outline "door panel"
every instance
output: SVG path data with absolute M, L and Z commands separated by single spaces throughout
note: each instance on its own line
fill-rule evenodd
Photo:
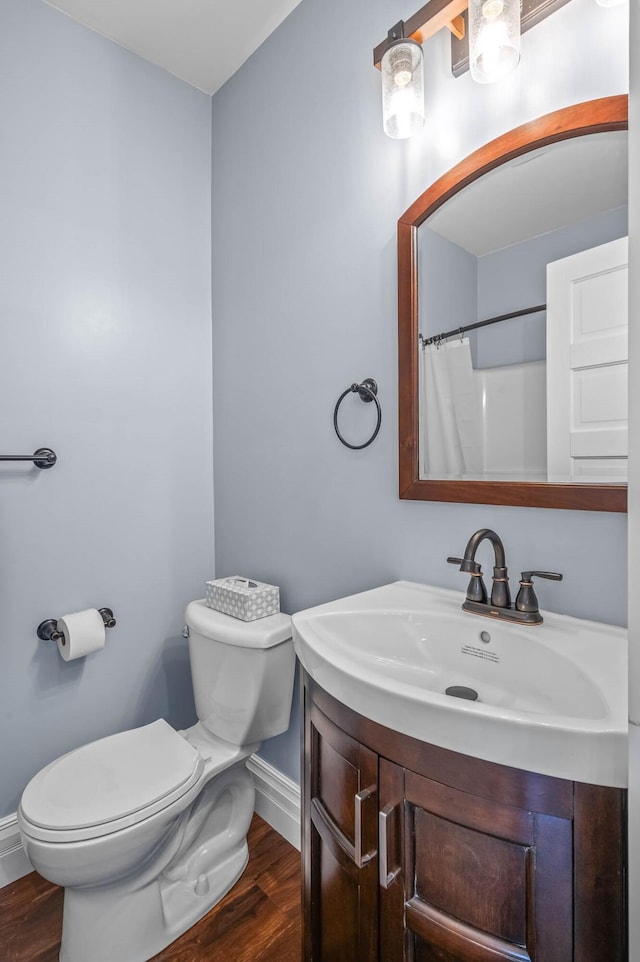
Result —
M 319 845 L 317 852 L 317 877 L 321 880 L 319 914 L 319 958 L 324 962 L 342 962 L 346 959 L 359 959 L 359 934 L 358 926 L 353 924 L 358 918 L 358 887 L 351 872 L 345 870 L 345 863 L 343 859 L 336 860 L 333 853 L 327 845 Z
M 410 962 L 565 962 L 573 953 L 572 878 L 572 823 L 570 819 L 543 815 L 452 788 L 429 778 L 403 769 L 394 779 L 384 774 L 381 764 L 381 805 L 386 804 L 389 785 L 397 798 L 399 785 L 404 782 L 404 804 L 402 810 L 402 834 L 404 842 L 403 906 L 395 899 L 394 912 L 403 914 L 406 933 L 403 958 Z M 398 938 L 400 927 L 382 907 L 381 923 Z
M 436 908 L 452 917 L 461 919 L 477 929 L 513 943 L 526 945 L 526 896 L 530 872 L 528 865 L 529 846 L 517 845 L 449 821 L 416 806 L 413 811 L 413 825 L 415 836 L 415 898 Z
M 338 728 L 315 705 L 306 712 L 305 743 L 311 765 L 305 767 L 305 850 L 308 854 L 308 870 L 305 874 L 304 906 L 308 920 L 304 947 L 308 958 L 325 962 L 374 962 L 378 959 L 377 858 L 378 756 Z
M 628 238 L 622 238 L 547 264 L 547 424 L 548 472 L 550 480 L 602 481 L 609 478 L 607 459 L 623 459 L 628 455 L 628 417 L 627 384 L 628 372 Z M 592 459 L 600 465 L 601 471 L 584 469 L 584 459 Z M 620 480 L 620 460 L 612 464 L 612 480 Z

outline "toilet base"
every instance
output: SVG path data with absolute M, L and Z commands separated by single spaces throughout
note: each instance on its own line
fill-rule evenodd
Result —
M 201 874 L 195 883 L 190 880 L 171 882 L 168 890 L 161 892 L 162 884 L 159 879 L 133 892 L 124 884 L 112 886 L 112 892 L 101 888 L 97 899 L 95 889 L 65 889 L 63 935 L 58 962 L 146 962 L 178 938 L 212 909 L 236 883 L 244 871 L 248 860 L 248 848 L 245 840 L 210 872 Z
M 254 810 L 255 788 L 244 758 L 206 783 L 194 803 L 175 820 L 173 825 L 133 873 L 110 884 L 65 888 L 60 962 L 146 962 L 178 938 L 215 906 L 240 878 L 248 862 L 247 835 Z

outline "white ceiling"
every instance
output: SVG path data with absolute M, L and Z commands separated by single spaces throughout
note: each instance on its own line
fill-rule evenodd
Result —
M 587 217 L 627 205 L 628 164 L 626 131 L 588 135 L 563 141 L 522 156 L 488 173 L 455 195 L 425 222 L 433 230 L 477 257 L 569 225 Z
M 50 5 L 208 94 L 214 94 L 279 25 L 301 0 L 44 0 Z

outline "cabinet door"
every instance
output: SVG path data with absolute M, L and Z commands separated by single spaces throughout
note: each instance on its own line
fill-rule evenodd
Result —
M 402 843 L 403 870 L 395 877 L 388 871 L 388 887 L 381 886 L 381 944 L 386 946 L 385 961 L 442 962 L 568 962 L 573 959 L 572 823 L 570 819 L 538 814 L 454 789 L 408 770 L 385 764 L 381 769 L 381 810 L 387 810 L 390 833 L 381 849 L 395 849 Z M 393 838 L 398 829 L 402 840 Z
M 312 704 L 305 713 L 305 717 L 304 854 L 305 961 L 313 962 L 376 962 L 378 955 L 377 924 L 377 755 L 340 730 Z

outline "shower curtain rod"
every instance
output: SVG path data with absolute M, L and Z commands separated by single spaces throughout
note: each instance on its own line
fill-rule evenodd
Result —
M 422 347 L 433 344 L 438 344 L 450 337 L 459 336 L 467 332 L 513 318 L 541 312 L 546 310 L 546 303 L 532 307 L 501 315 L 454 329 L 428 338 L 424 338 L 423 334 L 419 334 L 419 339 Z

